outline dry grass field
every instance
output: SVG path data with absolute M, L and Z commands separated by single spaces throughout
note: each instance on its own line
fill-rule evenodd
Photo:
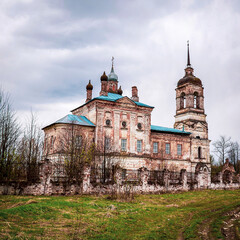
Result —
M 171 194 L 149 195 L 140 195 L 135 197 L 133 201 L 129 202 L 125 202 L 118 200 L 110 200 L 105 196 L 6 196 L 0 196 L 0 239 L 7 239 L 112 239 L 212 239 L 240 239 L 240 190 L 230 191 L 221 190 L 217 191 L 206 190 L 204 191 L 197 191 Z

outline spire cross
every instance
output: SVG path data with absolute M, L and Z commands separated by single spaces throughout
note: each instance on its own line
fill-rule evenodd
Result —
M 112 68 L 114 64 L 114 57 L 112 55 L 112 61 L 111 59 L 112 63 Z
M 190 62 L 190 58 L 189 47 L 189 41 L 188 39 L 187 44 L 188 55 L 187 60 L 187 66 L 191 66 Z

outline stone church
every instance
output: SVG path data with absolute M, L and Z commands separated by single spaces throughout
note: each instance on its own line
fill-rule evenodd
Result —
M 119 82 L 117 74 L 115 73 L 113 64 L 110 72 L 108 75 L 104 72 L 100 79 L 101 89 L 99 96 L 95 97 L 92 96 L 93 85 L 89 82 L 86 87 L 86 99 L 85 103 L 72 110 L 72 114 L 67 115 L 50 125 L 43 128 L 45 135 L 45 154 L 49 159 L 57 161 L 63 157 L 61 150 L 62 137 L 67 131 L 71 131 L 73 124 L 79 144 L 84 140 L 88 143 L 95 143 L 95 146 L 100 146 L 106 151 L 113 153 L 112 164 L 119 163 L 123 169 L 138 169 L 142 167 L 152 170 L 168 169 L 171 171 L 179 171 L 184 168 L 188 172 L 205 172 L 209 174 L 211 170 L 210 165 L 210 158 L 208 132 L 208 126 L 204 106 L 204 90 L 202 82 L 199 78 L 194 75 L 194 70 L 191 65 L 188 44 L 188 50 L 187 65 L 185 69 L 185 75 L 178 82 L 176 88 L 176 111 L 174 127 L 170 128 L 161 126 L 151 125 L 151 113 L 155 108 L 139 101 L 138 90 L 136 86 L 132 86 L 132 97 L 124 96 Z

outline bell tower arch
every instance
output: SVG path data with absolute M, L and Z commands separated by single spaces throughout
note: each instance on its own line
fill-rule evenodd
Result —
M 179 80 L 177 85 L 176 92 L 176 111 L 174 128 L 180 129 L 184 129 L 192 133 L 190 136 L 191 138 L 191 161 L 193 164 L 193 170 L 194 172 L 197 163 L 202 162 L 210 164 L 210 160 L 209 147 L 210 142 L 208 138 L 208 124 L 206 120 L 206 117 L 204 105 L 204 88 L 200 79 L 194 75 L 194 70 L 191 65 L 190 60 L 189 45 L 188 41 L 187 48 L 187 65 L 185 69 L 185 76 Z

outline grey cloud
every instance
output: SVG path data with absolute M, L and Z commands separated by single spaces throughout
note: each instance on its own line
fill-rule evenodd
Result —
M 115 56 L 115 69 L 124 92 L 130 94 L 132 85 L 138 85 L 141 101 L 154 106 L 152 123 L 172 127 L 174 122 L 175 106 L 175 88 L 178 80 L 183 76 L 186 63 L 186 41 L 190 40 L 191 59 L 196 75 L 202 79 L 205 89 L 206 112 L 208 116 L 210 138 L 214 140 L 221 134 L 232 136 L 236 140 L 240 141 L 238 124 L 240 116 L 238 107 L 240 103 L 239 94 L 240 87 L 239 82 L 240 75 L 239 64 L 240 60 L 239 25 L 240 18 L 239 9 L 239 1 L 192 1 L 188 0 L 176 1 L 145 1 L 141 0 L 131 1 L 26 1 L 12 2 L 6 1 L 1 2 L 0 19 L 0 27 L 3 31 L 0 37 L 0 78 L 7 90 L 11 92 L 17 110 L 26 111 L 31 108 L 39 110 L 43 121 L 55 120 L 54 106 L 62 106 L 58 113 L 68 112 L 72 101 L 75 105 L 79 100 L 79 105 L 84 102 L 85 94 L 85 86 L 88 80 L 92 80 L 94 87 L 94 96 L 98 95 L 100 88 L 99 78 L 104 70 L 109 72 L 111 63 L 111 56 Z

